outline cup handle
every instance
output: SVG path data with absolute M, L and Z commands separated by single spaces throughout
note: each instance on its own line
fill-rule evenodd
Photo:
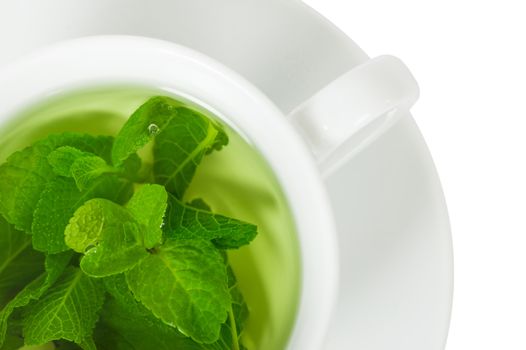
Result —
M 319 165 L 322 174 L 326 176 L 336 170 L 344 163 L 380 136 L 394 124 L 400 117 L 407 114 L 419 96 L 419 87 L 413 76 L 403 62 L 394 56 L 381 56 L 370 60 L 354 68 L 336 79 L 290 113 L 289 118 L 299 132 L 307 142 Z

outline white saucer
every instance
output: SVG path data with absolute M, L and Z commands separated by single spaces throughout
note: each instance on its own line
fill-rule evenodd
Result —
M 452 248 L 447 213 L 437 175 L 425 144 L 413 120 L 406 119 L 327 181 L 339 226 L 343 281 L 339 304 L 328 339 L 327 349 L 386 350 L 436 350 L 444 348 L 449 323 L 452 289 Z M 291 0 L 159 0 L 141 1 L 119 0 L 87 0 L 79 1 L 57 0 L 29 0 L 0 2 L 0 65 L 34 48 L 67 38 L 100 34 L 129 34 L 155 37 L 175 41 L 206 53 L 241 73 L 271 97 L 286 113 L 339 75 L 368 57 L 348 38 L 300 2 Z

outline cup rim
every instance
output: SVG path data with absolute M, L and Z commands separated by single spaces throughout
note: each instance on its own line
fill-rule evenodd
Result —
M 273 102 L 243 77 L 208 56 L 183 46 L 163 40 L 133 36 L 112 36 L 88 37 L 65 41 L 40 49 L 18 60 L 0 68 L 0 106 L 0 123 L 4 123 L 19 111 L 46 97 L 66 90 L 120 83 L 156 86 L 188 99 L 220 116 L 226 116 L 225 121 L 249 140 L 259 151 L 272 169 L 284 193 L 294 217 L 300 246 L 301 272 L 301 285 L 299 305 L 293 330 L 289 340 L 289 349 L 318 349 L 322 346 L 336 299 L 338 283 L 338 258 L 336 231 L 327 193 L 318 169 L 306 145 Z M 250 118 L 256 110 L 258 118 Z

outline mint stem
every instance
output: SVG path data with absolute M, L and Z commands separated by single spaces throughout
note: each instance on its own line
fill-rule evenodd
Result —
M 233 350 L 240 350 L 238 339 L 237 327 L 236 324 L 233 312 L 232 306 L 231 305 L 229 312 L 229 316 L 231 328 L 232 342 L 233 346 Z

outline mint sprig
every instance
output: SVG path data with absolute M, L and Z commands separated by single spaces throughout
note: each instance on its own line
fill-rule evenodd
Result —
M 52 341 L 62 348 L 103 349 L 245 349 L 241 343 L 243 329 L 248 316 L 248 309 L 224 251 L 249 244 L 257 236 L 257 226 L 213 212 L 202 198 L 184 203 L 184 195 L 204 157 L 228 144 L 227 134 L 218 122 L 176 100 L 161 96 L 151 99 L 138 108 L 115 137 L 67 133 L 52 135 L 10 156 L 0 169 L 0 350 L 12 344 L 40 345 Z M 138 151 L 153 159 L 153 165 L 141 161 Z M 141 150 L 149 144 L 150 155 Z

